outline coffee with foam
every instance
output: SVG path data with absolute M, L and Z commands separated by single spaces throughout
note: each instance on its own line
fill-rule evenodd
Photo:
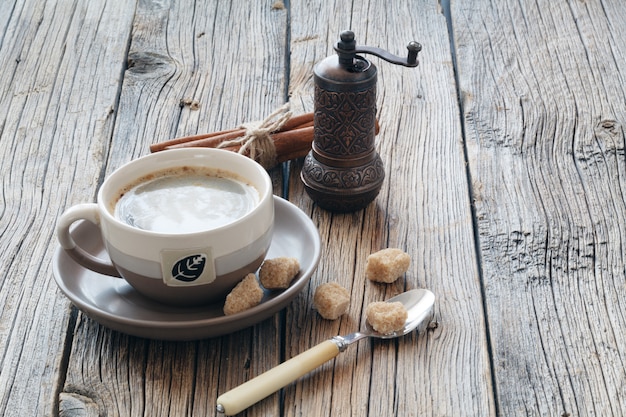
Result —
M 184 166 L 155 172 L 138 179 L 121 190 L 112 210 L 117 219 L 129 225 L 140 229 L 169 234 L 183 234 L 215 229 L 233 222 L 251 212 L 259 201 L 259 193 L 256 188 L 231 172 L 209 168 Z
M 98 192 L 96 202 L 79 204 L 69 207 L 57 221 L 57 235 L 64 252 L 80 265 L 97 273 L 125 279 L 137 292 L 155 301 L 173 305 L 188 306 L 222 302 L 227 294 L 245 276 L 258 270 L 271 246 L 274 223 L 274 201 L 272 181 L 267 171 L 254 160 L 234 152 L 211 148 L 183 148 L 149 154 L 122 165 L 105 178 Z M 98 227 L 108 256 L 97 257 L 73 239 L 72 226 L 79 221 L 89 221 Z

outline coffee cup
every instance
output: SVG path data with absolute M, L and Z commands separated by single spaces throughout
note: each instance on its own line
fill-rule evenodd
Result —
M 140 293 L 162 303 L 178 305 L 195 305 L 211 303 L 223 298 L 246 274 L 256 271 L 263 261 L 271 242 L 274 222 L 274 205 L 272 181 L 264 168 L 251 159 L 233 152 L 208 148 L 188 148 L 155 153 L 134 160 L 120 167 L 107 177 L 98 191 L 96 203 L 79 204 L 68 209 L 61 216 L 57 225 L 57 236 L 61 246 L 72 259 L 84 267 L 101 274 L 123 278 Z M 76 244 L 71 233 L 73 223 L 81 220 L 91 222 L 99 228 L 109 259 L 98 258 Z

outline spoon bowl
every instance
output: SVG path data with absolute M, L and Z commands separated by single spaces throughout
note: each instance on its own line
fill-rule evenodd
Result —
M 365 326 L 369 336 L 384 339 L 390 339 L 406 335 L 419 327 L 427 325 L 428 319 L 432 314 L 435 298 L 434 294 L 430 291 L 425 289 L 415 289 L 400 294 L 390 299 L 385 302 L 401 302 L 407 310 L 408 316 L 403 328 L 392 333 L 385 334 L 375 331 L 367 321 Z
M 407 334 L 421 326 L 426 326 L 429 318 L 432 314 L 435 298 L 434 294 L 430 291 L 425 289 L 416 289 L 399 294 L 386 302 L 401 302 L 407 310 L 408 315 L 404 325 L 401 329 L 389 334 L 377 333 L 367 322 L 365 331 L 357 332 L 344 336 L 337 336 L 323 342 L 243 384 L 221 395 L 217 400 L 217 412 L 227 415 L 234 415 L 273 393 L 302 376 L 335 357 L 352 343 L 367 337 L 386 339 L 396 338 Z

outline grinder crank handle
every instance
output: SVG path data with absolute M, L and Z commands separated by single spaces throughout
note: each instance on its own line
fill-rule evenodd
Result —
M 319 344 L 237 387 L 223 394 L 217 398 L 217 411 L 228 416 L 234 415 L 254 404 L 337 356 L 343 350 L 339 341 L 331 339 Z

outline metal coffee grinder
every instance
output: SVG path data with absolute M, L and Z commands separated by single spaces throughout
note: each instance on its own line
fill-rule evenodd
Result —
M 403 58 L 378 48 L 357 45 L 353 31 L 343 31 L 334 49 L 338 54 L 325 58 L 314 67 L 314 138 L 311 150 L 305 159 L 301 175 L 307 194 L 322 208 L 337 212 L 350 212 L 362 209 L 377 197 L 385 176 L 382 160 L 375 148 L 377 67 L 359 54 L 372 54 L 394 64 L 412 67 L 418 66 L 417 56 L 422 47 L 418 42 L 410 42 L 407 47 L 409 56 Z

